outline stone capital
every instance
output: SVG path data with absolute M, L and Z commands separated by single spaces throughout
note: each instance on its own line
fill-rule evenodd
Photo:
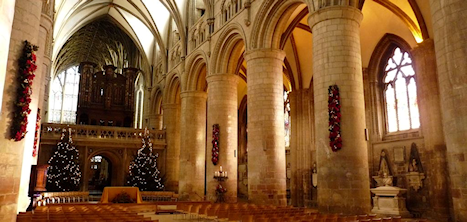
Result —
M 266 58 L 270 58 L 280 60 L 281 63 L 284 59 L 286 54 L 285 51 L 278 49 L 254 49 L 245 52 L 244 57 L 246 61 L 257 59 Z
M 208 85 L 213 82 L 231 82 L 237 84 L 238 80 L 239 80 L 239 76 L 233 74 L 225 73 L 218 73 L 214 74 L 211 74 L 206 77 L 206 82 L 207 80 Z
M 360 24 L 363 18 L 363 15 L 361 11 L 357 8 L 350 6 L 329 6 L 331 7 L 326 7 L 318 10 L 312 13 L 308 18 L 308 23 L 311 29 L 317 24 L 324 21 L 328 20 L 337 19 L 345 19 L 352 20 Z
M 431 39 L 425 39 L 424 41 L 420 43 L 415 47 L 411 50 L 412 55 L 415 57 L 426 54 L 433 54 L 434 57 L 435 50 L 434 45 L 434 41 Z
M 180 97 L 181 95 L 181 99 L 188 98 L 188 97 L 192 97 L 207 98 L 207 93 L 204 91 L 183 91 L 185 92 L 181 92 Z

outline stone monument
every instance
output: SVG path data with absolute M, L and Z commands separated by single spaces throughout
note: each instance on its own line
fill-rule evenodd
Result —
M 369 190 L 376 195 L 373 198 L 373 204 L 374 206 L 371 212 L 376 214 L 383 215 L 399 215 L 403 217 L 412 217 L 406 207 L 406 203 L 403 194 L 406 193 L 407 189 L 396 187 L 393 186 L 393 179 L 389 165 L 387 156 L 384 150 L 381 153 L 380 164 L 380 168 L 378 172 L 378 176 L 373 176 L 373 178 L 377 183 L 377 187 Z

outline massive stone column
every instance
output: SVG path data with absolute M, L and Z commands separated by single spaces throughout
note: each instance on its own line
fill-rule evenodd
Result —
M 38 82 L 34 82 L 32 100 L 30 106 L 31 112 L 28 117 L 27 133 L 25 138 L 19 142 L 9 139 L 11 137 L 10 132 L 11 122 L 14 115 L 14 104 L 17 99 L 18 76 L 19 74 L 18 60 L 22 53 L 25 39 L 34 44 L 38 45 L 38 38 L 40 23 L 42 1 L 32 0 L 17 0 L 16 3 L 8 1 L 0 2 L 0 10 L 5 10 L 6 16 L 14 14 L 13 23 L 11 29 L 7 27 L 6 31 L 11 30 L 11 37 L 9 43 L 9 50 L 0 52 L 0 58 L 8 55 L 8 62 L 0 61 L 0 63 L 6 64 L 6 68 L 0 69 L 1 77 L 4 73 L 5 78 L 4 87 L 2 94 L 0 120 L 0 159 L 0 221 L 16 221 L 16 216 L 17 210 L 22 211 L 29 201 L 24 195 L 19 195 L 21 189 L 25 189 L 21 185 L 21 181 L 29 181 L 29 173 L 22 173 L 22 171 L 30 171 L 32 156 L 32 151 L 37 110 L 39 90 L 35 90 L 38 86 Z M 0 24 L 8 23 L 8 20 L 1 20 Z M 41 75 L 37 71 L 35 75 Z
M 173 191 L 179 191 L 179 176 L 180 146 L 180 104 L 163 104 L 164 114 L 164 124 L 166 132 L 166 141 L 167 145 L 166 152 L 166 162 L 165 166 L 166 178 L 166 182 L 165 184 L 166 190 Z
M 44 96 L 44 86 L 48 86 L 48 76 L 50 75 L 51 61 L 50 55 L 51 51 L 50 45 L 48 43 L 52 37 L 53 21 L 49 10 L 52 6 L 45 1 L 43 1 L 39 30 L 35 44 L 39 47 L 36 55 L 37 61 L 36 59 L 37 68 L 35 72 L 36 76 L 33 83 L 33 90 L 31 95 L 31 99 L 30 107 L 32 111 L 28 119 L 30 128 L 28 132 L 25 153 L 27 155 L 23 155 L 23 163 L 21 175 L 21 181 L 19 193 L 18 206 L 18 211 L 25 211 L 29 205 L 30 199 L 28 192 L 28 188 L 30 182 L 31 166 L 37 164 L 37 156 L 33 157 L 29 154 L 33 147 L 35 137 L 37 114 L 43 106 Z M 37 140 L 40 141 L 40 128 L 39 131 Z M 45 113 L 43 109 L 40 114 L 41 116 Z M 39 148 L 39 144 L 37 144 L 37 150 Z M 35 126 L 31 126 L 32 123 Z
M 312 29 L 313 35 L 313 76 L 315 123 L 315 146 L 317 150 L 318 190 L 318 207 L 320 212 L 352 214 L 368 213 L 371 207 L 367 145 L 365 138 L 365 116 L 362 69 L 360 41 L 360 23 L 363 17 L 361 12 L 355 7 L 344 6 L 323 7 L 310 15 L 308 22 Z M 343 148 L 334 153 L 329 146 L 328 103 L 328 87 L 337 83 L 340 90 L 341 112 L 341 134 L 343 142 Z
M 436 62 L 434 47 L 434 43 L 431 39 L 427 39 L 411 51 L 414 59 L 414 66 L 417 77 L 417 94 L 420 113 L 421 129 L 425 144 L 424 148 L 425 152 L 424 157 L 429 165 L 427 168 L 428 189 L 430 194 L 429 199 L 431 210 L 427 213 L 430 217 L 439 221 L 447 221 L 449 214 L 448 172 L 446 158 L 446 147 L 442 125 L 442 117 L 441 113 L 440 100 Z
M 51 75 L 52 62 L 51 58 L 52 50 L 53 26 L 54 0 L 42 0 L 43 4 L 42 7 L 42 11 L 40 23 L 40 29 L 38 39 L 38 47 L 39 45 L 38 55 L 41 59 L 41 67 L 37 67 L 41 72 L 40 79 L 36 80 L 41 86 L 39 98 L 40 98 L 38 107 L 41 109 L 41 116 L 42 122 L 46 122 L 47 118 L 48 102 L 49 90 L 51 79 L 52 73 Z
M 249 198 L 252 203 L 263 204 L 286 205 L 286 177 L 285 154 L 284 127 L 284 110 L 282 64 L 285 56 L 285 52 L 281 50 L 265 49 L 258 49 L 245 52 L 245 58 L 248 69 L 248 102 L 248 180 Z
M 304 207 L 311 207 L 312 203 L 312 197 L 311 193 L 313 188 L 311 179 L 312 163 L 312 151 L 314 146 L 313 141 L 313 130 L 312 122 L 313 114 L 310 105 L 311 96 L 313 95 L 310 89 L 300 89 L 289 92 L 290 103 L 291 109 L 290 113 L 291 117 L 291 136 L 290 140 L 291 174 L 291 197 L 293 206 Z
M 437 64 L 441 106 L 442 108 L 442 119 L 447 150 L 446 150 L 450 180 L 450 184 L 452 195 L 453 209 L 455 221 L 467 221 L 467 183 L 465 182 L 467 177 L 467 160 L 466 162 L 467 148 L 466 138 L 467 132 L 467 65 L 466 61 L 467 55 L 467 39 L 464 37 L 467 36 L 467 2 L 463 0 L 430 0 Z
M 212 200 L 215 196 L 215 191 L 218 181 L 213 178 L 214 172 L 219 170 L 220 166 L 223 166 L 223 171 L 227 171 L 228 175 L 228 179 L 223 182 L 223 186 L 227 188 L 227 192 L 224 199 L 229 202 L 236 202 L 237 198 L 237 158 L 236 153 L 238 141 L 237 137 L 238 133 L 237 92 L 238 76 L 231 74 L 212 74 L 207 77 L 208 89 L 208 104 L 207 137 L 206 160 L 207 168 L 206 172 L 207 190 L 207 197 Z M 219 160 L 217 165 L 213 165 L 211 158 L 212 156 L 212 130 L 214 124 L 219 124 Z
M 181 93 L 181 134 L 180 157 L 180 165 L 179 192 L 181 200 L 187 200 L 198 201 L 203 200 L 205 183 L 205 166 L 206 134 L 206 100 L 207 94 L 203 91 L 188 91 Z
M 0 42 L 3 42 L 0 46 L 0 92 L 3 93 L 3 90 L 5 81 L 7 66 L 8 56 L 9 52 L 10 40 L 12 30 L 12 26 L 14 17 L 15 0 L 4 0 L 0 2 L 0 30 L 2 30 L 0 33 Z M 2 96 L 0 96 L 0 112 L 2 109 Z

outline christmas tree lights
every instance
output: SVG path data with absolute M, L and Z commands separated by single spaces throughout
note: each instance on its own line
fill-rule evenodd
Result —
M 71 130 L 62 133 L 61 140 L 57 145 L 57 148 L 54 154 L 48 162 L 50 166 L 48 167 L 47 176 L 47 182 L 46 187 L 47 191 L 52 192 L 74 191 L 79 190 L 79 186 L 81 177 L 81 173 L 79 163 L 79 152 L 73 144 L 71 136 Z
M 129 176 L 127 181 L 127 185 L 137 187 L 142 191 L 146 191 L 163 190 L 164 186 L 159 176 L 160 172 L 157 167 L 157 162 L 158 154 L 153 154 L 152 142 L 147 129 L 142 137 L 142 147 L 138 151 L 137 155 L 134 160 L 130 163 L 129 170 Z

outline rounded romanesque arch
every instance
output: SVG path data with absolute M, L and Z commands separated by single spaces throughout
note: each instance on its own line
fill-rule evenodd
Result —
M 197 51 L 189 58 L 187 65 L 188 69 L 187 75 L 187 79 L 186 83 L 183 87 L 184 91 L 206 91 L 207 89 L 206 76 L 209 71 L 209 67 L 207 58 L 206 54 L 202 51 Z
M 180 104 L 180 97 L 181 87 L 180 80 L 177 73 L 172 73 L 168 75 L 168 79 L 169 79 L 168 83 L 163 94 L 165 96 L 164 98 L 164 102 L 162 103 L 169 104 Z
M 289 22 L 288 21 L 298 7 L 306 3 L 305 1 L 301 0 L 281 1 L 283 0 L 265 0 L 259 10 L 254 21 L 252 31 L 250 43 L 250 49 L 263 48 L 270 48 L 279 49 L 282 35 L 286 29 Z
M 212 58 L 216 59 L 212 63 L 212 73 L 234 73 L 237 67 L 237 63 L 239 59 L 242 55 L 246 48 L 248 48 L 248 43 L 246 40 L 245 33 L 241 25 L 237 23 L 231 23 L 225 27 L 218 40 L 213 52 Z
M 107 147 L 105 148 L 101 148 L 95 149 L 86 156 L 85 163 L 85 170 L 84 172 L 85 178 L 84 182 L 87 183 L 89 180 L 92 175 L 90 174 L 91 158 L 95 156 L 99 155 L 104 157 L 110 161 L 112 165 L 111 174 L 111 186 L 120 186 L 125 184 L 125 178 L 126 176 L 124 166 L 122 155 L 116 150 L 112 147 Z M 85 185 L 87 188 L 87 184 Z
M 162 114 L 162 102 L 163 94 L 161 89 L 159 88 L 158 88 L 155 93 L 155 94 L 153 98 L 152 104 L 152 108 L 151 110 L 155 111 L 155 114 Z

